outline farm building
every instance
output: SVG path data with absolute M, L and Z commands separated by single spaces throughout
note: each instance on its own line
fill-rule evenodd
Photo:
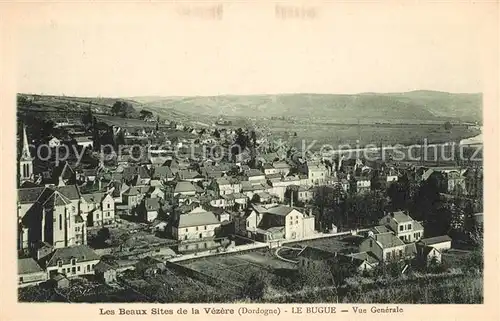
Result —
M 443 235 L 445 236 L 439 236 L 423 239 L 420 240 L 417 244 L 418 244 L 424 247 L 427 246 L 435 248 L 440 251 L 447 250 L 451 248 L 451 244 L 452 240 L 448 235 Z

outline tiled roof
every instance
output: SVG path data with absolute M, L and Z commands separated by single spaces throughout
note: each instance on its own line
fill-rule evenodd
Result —
M 377 234 L 372 237 L 374 239 L 385 249 L 400 246 L 405 244 L 404 242 L 393 234 L 391 233 L 385 233 L 381 234 Z
M 18 274 L 27 274 L 39 272 L 43 272 L 43 270 L 33 258 L 25 258 L 21 259 L 18 259 Z
M 394 220 L 398 223 L 402 223 L 411 222 L 414 220 L 411 217 L 404 213 L 400 211 L 392 213 L 395 215 L 393 216 Z
M 37 187 L 33 188 L 26 188 L 18 189 L 18 201 L 22 204 L 24 204 L 35 203 L 38 198 L 42 192 L 47 187 Z
M 181 214 L 176 225 L 180 228 L 207 225 L 218 224 L 219 222 L 215 215 L 211 212 L 203 212 L 199 213 L 195 213 Z
M 448 242 L 452 241 L 451 237 L 450 237 L 447 235 L 442 235 L 444 236 L 439 236 L 423 239 L 419 240 L 421 241 L 418 241 L 427 246 L 428 246 L 444 242 Z
M 77 246 L 68 247 L 62 248 L 56 249 L 56 250 L 48 262 L 47 267 L 56 266 L 58 261 L 61 260 L 63 261 L 63 264 L 69 264 L 72 258 L 76 258 L 78 262 L 83 262 L 97 260 L 100 258 L 91 248 L 86 245 L 79 245 Z
M 175 188 L 174 193 L 191 192 L 196 192 L 196 188 L 195 187 L 191 182 L 181 181 L 179 182 L 178 182 Z
M 88 203 L 98 203 L 102 201 L 107 194 L 105 193 L 93 193 L 89 194 L 82 194 L 82 198 Z

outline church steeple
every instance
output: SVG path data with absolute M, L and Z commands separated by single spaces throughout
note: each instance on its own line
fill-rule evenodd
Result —
M 23 144 L 22 151 L 21 160 L 32 160 L 31 154 L 29 148 L 28 140 L 26 131 L 26 127 L 27 126 L 23 125 Z
M 33 158 L 30 153 L 27 135 L 26 131 L 26 127 L 27 126 L 23 125 L 23 144 L 21 157 L 19 163 L 20 182 L 22 183 L 28 180 L 32 179 L 33 173 Z

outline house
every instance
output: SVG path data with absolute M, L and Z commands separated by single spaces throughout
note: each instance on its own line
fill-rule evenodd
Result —
M 221 178 L 214 179 L 212 184 L 213 188 L 219 196 L 230 194 L 240 193 L 242 188 L 241 182 L 238 179 L 230 177 L 221 177 Z
M 355 266 L 358 271 L 358 272 L 362 272 L 371 270 L 376 266 L 377 266 L 379 262 L 376 257 L 375 257 L 369 253 L 365 252 L 361 252 L 359 253 L 354 253 L 348 254 L 344 257 L 349 258 L 350 258 L 351 261 Z
M 172 171 L 170 167 L 166 166 L 161 166 L 157 167 L 153 167 L 153 173 L 151 177 L 152 179 L 159 180 L 173 181 L 175 179 L 175 175 Z
M 447 235 L 442 235 L 444 236 L 438 236 L 429 238 L 421 239 L 417 242 L 417 245 L 425 247 L 427 246 L 430 247 L 435 248 L 441 252 L 451 249 L 452 238 Z
M 232 217 L 230 213 L 226 211 L 224 211 L 218 214 L 217 215 L 218 220 L 222 223 L 223 222 L 227 222 L 231 221 Z
M 396 236 L 391 232 L 376 234 L 370 233 L 368 237 L 360 244 L 359 248 L 359 252 L 365 252 L 369 253 L 373 255 L 381 262 L 391 262 L 389 261 L 404 259 L 406 256 L 406 245 L 401 239 Z
M 442 254 L 440 250 L 431 246 L 427 246 L 423 245 L 425 246 L 418 246 L 417 257 L 417 258 L 420 262 L 425 264 L 427 265 L 434 264 L 432 263 L 440 264 L 442 260 Z
M 298 259 L 298 266 L 299 270 L 308 271 L 313 271 L 319 269 L 332 267 L 334 265 L 343 265 L 352 271 L 356 271 L 360 273 L 366 271 L 373 269 L 378 263 L 377 259 L 366 253 L 357 253 L 346 255 L 322 249 L 307 246 L 299 252 Z
M 42 183 L 46 185 L 53 185 L 57 186 L 74 185 L 76 182 L 76 174 L 74 170 L 67 161 L 63 161 L 65 162 L 60 162 L 55 165 L 51 170 L 50 177 L 42 178 Z
M 46 264 L 46 269 L 50 278 L 57 274 L 64 274 L 67 278 L 71 277 L 89 274 L 94 274 L 94 266 L 100 261 L 100 257 L 92 249 L 86 245 L 80 245 L 76 246 L 73 246 L 56 249 L 55 251 Z
M 196 187 L 190 182 L 186 181 L 178 181 L 176 185 L 173 194 L 174 197 L 178 195 L 191 196 L 192 196 L 196 195 L 197 191 Z
M 329 174 L 329 172 L 326 166 L 320 163 L 318 164 L 307 164 L 307 175 L 309 180 L 309 184 L 312 185 L 320 185 L 324 184 L 326 179 Z
M 315 219 L 312 213 L 305 214 L 292 207 L 274 204 L 267 205 L 252 205 L 244 216 L 238 218 L 239 222 L 235 222 L 235 228 L 237 233 L 244 236 L 265 242 L 278 239 L 284 239 L 288 240 L 299 239 L 310 236 L 314 234 Z
M 204 177 L 196 171 L 192 170 L 179 170 L 176 175 L 179 180 L 191 182 L 196 182 L 200 181 L 204 179 Z
M 271 164 L 270 163 L 266 163 L 262 165 L 262 170 L 263 170 L 265 175 L 279 174 L 277 169 Z
M 103 282 L 107 284 L 116 282 L 117 273 L 117 269 L 113 264 L 109 263 L 109 264 L 101 260 L 100 262 L 95 265 L 94 270 L 96 277 Z
M 287 176 L 289 174 L 291 167 L 288 163 L 280 161 L 278 162 L 273 162 L 272 166 L 273 164 L 274 169 L 276 169 L 276 173 L 279 173 L 283 175 L 283 176 Z
M 219 227 L 220 223 L 214 213 L 198 208 L 186 214 L 180 214 L 174 222 L 172 228 L 172 232 L 173 238 L 179 241 L 198 241 L 207 238 L 213 238 L 215 234 L 215 229 Z
M 424 228 L 420 223 L 414 220 L 408 215 L 400 211 L 394 212 L 387 215 L 382 218 L 379 223 L 380 225 L 384 225 L 395 233 L 395 235 L 403 241 L 408 243 L 415 242 L 419 240 L 423 237 L 424 232 Z
M 359 193 L 365 193 L 370 191 L 371 187 L 371 180 L 368 176 L 364 175 L 366 176 L 358 176 L 354 177 L 354 179 L 356 182 L 356 192 Z
M 127 205 L 129 210 L 132 210 L 139 204 L 140 194 L 136 186 L 130 186 L 122 195 L 124 204 L 126 204 Z
M 53 283 L 54 287 L 62 289 L 64 288 L 68 288 L 70 286 L 70 282 L 68 278 L 65 275 L 61 274 L 55 274 L 51 279 L 51 283 Z
M 150 192 L 148 192 L 148 194 L 150 198 L 154 198 L 165 199 L 165 193 L 162 189 L 162 187 L 161 185 L 157 185 L 153 187 L 152 187 Z
M 74 138 L 78 146 L 82 146 L 84 148 L 92 148 L 93 146 L 93 141 L 87 137 L 76 137 Z
M 299 252 L 298 257 L 298 266 L 299 270 L 306 271 L 310 271 L 319 268 L 330 266 L 336 263 L 337 252 L 332 252 L 317 248 L 307 246 Z
M 61 145 L 61 141 L 56 137 L 52 137 L 48 142 L 48 146 L 51 148 L 53 148 L 57 147 Z
M 246 179 L 246 180 L 251 182 L 254 181 L 263 181 L 266 179 L 264 173 L 257 169 L 250 169 L 246 171 L 245 170 L 244 176 Z
M 81 212 L 87 216 L 87 226 L 99 226 L 111 224 L 115 221 L 115 201 L 111 194 L 105 193 L 92 193 L 90 194 L 82 194 L 80 208 Z
M 139 260 L 135 265 L 135 271 L 140 274 L 147 277 L 162 273 L 166 270 L 166 266 L 165 263 L 155 258 L 149 256 Z
M 47 281 L 47 274 L 38 264 L 33 258 L 22 258 L 18 260 L 18 280 L 19 286 L 35 285 Z
M 160 209 L 161 206 L 158 198 L 148 198 L 143 200 L 141 204 L 138 208 L 138 214 L 142 221 L 149 222 L 153 222 L 158 216 Z

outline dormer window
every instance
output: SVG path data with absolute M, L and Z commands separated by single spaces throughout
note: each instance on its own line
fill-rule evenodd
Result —
M 412 224 L 408 224 L 407 229 L 410 230 L 412 229 Z
M 72 258 L 71 260 L 71 264 L 74 265 L 76 265 L 76 258 Z
M 59 260 L 57 261 L 58 267 L 62 267 L 62 262 L 63 264 L 62 260 Z

